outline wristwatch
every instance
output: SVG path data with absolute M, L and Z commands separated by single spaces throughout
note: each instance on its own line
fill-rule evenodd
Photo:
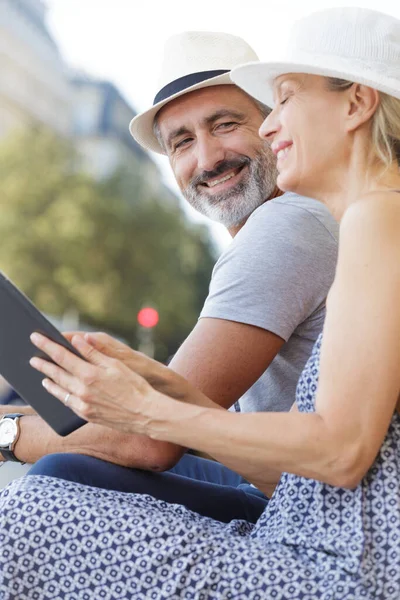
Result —
M 15 456 L 14 451 L 15 446 L 20 434 L 20 427 L 19 420 L 24 414 L 15 413 L 15 414 L 5 414 L 0 421 L 0 451 L 5 460 L 25 464 Z

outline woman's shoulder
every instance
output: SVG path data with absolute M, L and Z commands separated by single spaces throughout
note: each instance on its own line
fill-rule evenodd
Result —
M 367 194 L 352 204 L 345 213 L 340 224 L 339 255 L 353 256 L 357 255 L 357 261 L 361 262 L 373 254 L 379 255 L 381 259 L 392 259 L 400 265 L 399 257 L 400 247 L 400 193 L 389 192 L 375 192 Z
M 378 234 L 380 232 L 389 234 L 394 233 L 398 233 L 398 227 L 400 227 L 400 193 L 393 191 L 376 191 L 363 195 L 347 209 L 342 219 L 340 229 L 343 234 L 351 230 L 353 234 L 358 232 L 361 236 L 363 232 L 368 233 L 374 232 Z

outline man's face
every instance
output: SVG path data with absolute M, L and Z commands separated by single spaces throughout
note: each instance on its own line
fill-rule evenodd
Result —
M 160 133 L 177 182 L 184 196 L 197 211 L 229 227 L 240 225 L 253 211 L 270 197 L 276 185 L 276 160 L 267 143 L 260 139 L 258 131 L 263 120 L 263 116 L 254 101 L 241 90 L 234 85 L 220 85 L 201 89 L 184 95 L 163 107 L 158 114 L 157 121 Z

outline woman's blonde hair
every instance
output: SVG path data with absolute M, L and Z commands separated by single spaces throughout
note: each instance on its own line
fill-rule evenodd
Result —
M 380 103 L 372 119 L 372 143 L 376 155 L 383 163 L 387 168 L 395 159 L 400 166 L 400 99 L 395 98 L 385 93 L 380 92 Z M 333 91 L 340 91 L 348 89 L 353 85 L 353 82 L 333 77 L 327 77 L 328 84 L 328 88 Z

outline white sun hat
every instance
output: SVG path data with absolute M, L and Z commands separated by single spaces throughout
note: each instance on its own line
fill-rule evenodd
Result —
M 154 118 L 159 110 L 167 103 L 189 92 L 206 87 L 225 84 L 232 85 L 229 73 L 232 68 L 246 62 L 257 61 L 258 57 L 251 47 L 240 37 L 224 33 L 193 31 L 174 35 L 165 44 L 163 59 L 160 73 L 158 89 L 152 108 L 134 117 L 130 123 L 129 129 L 135 140 L 143 147 L 158 153 L 165 154 L 153 132 Z
M 273 92 L 273 83 L 276 77 L 290 73 L 304 73 L 339 78 L 366 85 L 400 99 L 400 20 L 388 15 L 368 9 L 346 7 L 321 10 L 301 19 L 294 25 L 285 57 L 281 62 L 259 62 L 240 66 L 231 71 L 231 80 L 252 96 L 271 107 L 274 105 Z

